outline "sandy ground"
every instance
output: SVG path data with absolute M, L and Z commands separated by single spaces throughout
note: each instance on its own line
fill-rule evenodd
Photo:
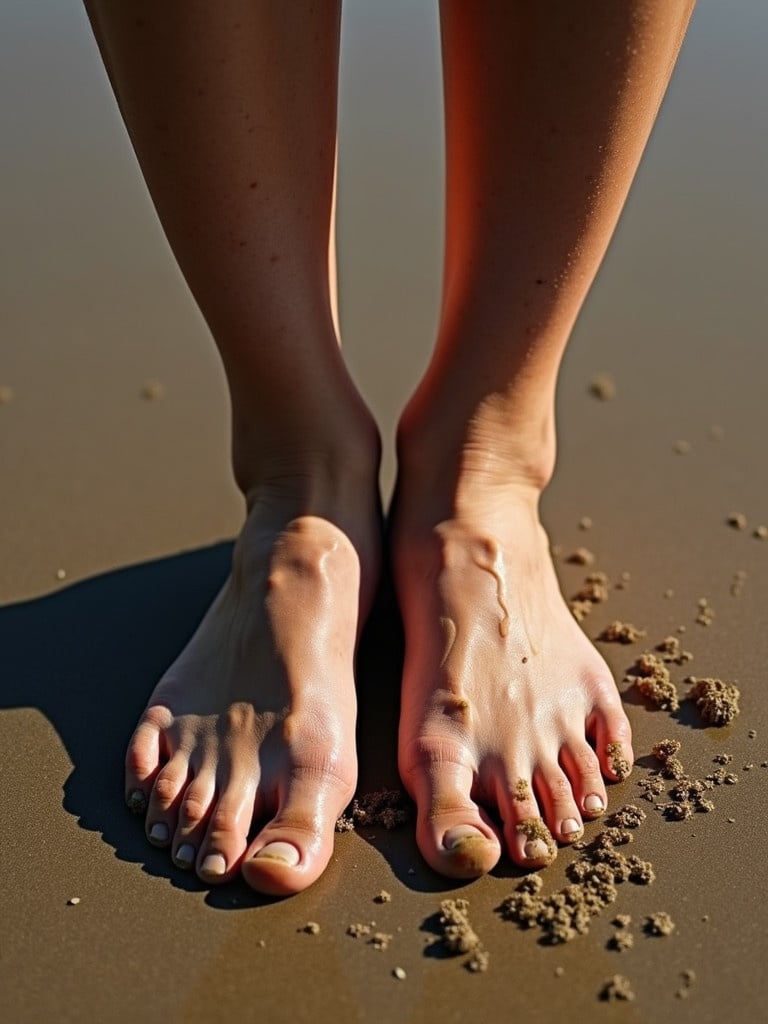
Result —
M 209 1021 L 221 1019 L 447 1022 L 579 1018 L 696 1022 L 759 1020 L 766 1003 L 765 873 L 768 719 L 765 697 L 768 548 L 751 530 L 768 519 L 766 460 L 765 240 L 768 236 L 765 42 L 768 14 L 758 1 L 740 4 L 738 20 L 712 0 L 700 3 L 670 92 L 613 246 L 573 337 L 559 392 L 560 460 L 543 508 L 553 540 L 568 550 L 585 543 L 612 579 L 627 570 L 632 580 L 583 622 L 591 637 L 616 618 L 644 627 L 653 643 L 682 625 L 695 661 L 672 671 L 738 680 L 743 714 L 725 729 L 700 728 L 694 716 L 650 711 L 623 685 L 639 758 L 633 777 L 610 790 L 613 807 L 637 799 L 654 741 L 680 738 L 685 766 L 697 776 L 713 771 L 716 753 L 732 752 L 739 784 L 715 789 L 715 812 L 672 824 L 652 808 L 630 851 L 653 863 L 658 878 L 650 888 L 622 884 L 614 912 L 632 914 L 636 946 L 623 954 L 607 950 L 611 913 L 567 946 L 546 947 L 495 912 L 520 875 L 508 862 L 473 885 L 451 887 L 421 863 L 410 828 L 341 835 L 329 871 L 310 891 L 288 901 L 263 900 L 240 885 L 208 890 L 145 843 L 140 825 L 122 806 L 121 765 L 125 742 L 156 678 L 188 637 L 224 575 L 242 509 L 229 475 L 226 394 L 212 345 L 176 271 L 149 204 L 78 5 L 12 1 L 0 13 L 0 214 L 2 225 L 0 387 L 13 389 L 0 409 L 0 769 L 2 812 L 0 1011 L 6 1021 Z M 442 204 L 437 39 L 432 5 L 358 3 L 347 4 L 343 61 L 340 238 L 344 339 L 349 359 L 389 438 L 398 408 L 429 351 L 438 299 Z M 384 594 L 361 648 L 361 790 L 393 784 L 400 642 L 396 620 Z M 474 976 L 442 952 L 431 929 L 441 898 L 469 898 L 472 919 L 491 957 L 488 973 Z M 628 1004 L 599 1003 L 599 988 L 615 972 L 630 978 L 637 998 Z M 348 923 L 373 921 L 394 938 L 385 952 L 346 935 Z M 645 938 L 639 928 L 645 913 L 670 912 L 678 927 L 670 938 Z M 600 370 L 613 373 L 618 395 L 608 403 L 590 397 L 587 384 Z M 619 680 L 640 647 L 604 646 Z M 561 886 L 574 853 L 563 852 L 545 876 L 546 892 Z M 566 593 L 577 591 L 586 570 L 557 562 Z M 716 609 L 711 627 L 694 623 L 701 596 Z M 675 996 L 688 969 L 697 974 L 686 1000 Z M 142 399 L 144 385 L 161 381 L 163 398 Z M 748 517 L 744 532 L 724 524 L 732 511 Z M 748 574 L 738 597 L 729 592 L 736 571 Z M 322 925 L 318 936 L 299 931 L 309 919 Z M 388 905 L 372 902 L 382 887 L 393 895 Z M 382 471 L 385 491 L 392 481 L 391 457 Z M 595 521 L 590 532 L 577 529 L 584 514 Z

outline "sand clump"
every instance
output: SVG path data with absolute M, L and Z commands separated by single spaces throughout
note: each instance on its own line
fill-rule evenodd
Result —
M 314 921 L 309 921 L 298 930 L 311 935 L 316 935 L 320 933 L 321 929 L 320 924 Z
M 595 560 L 595 556 L 593 552 L 586 547 L 580 546 L 575 549 L 566 559 L 568 563 L 586 566 L 590 566 L 594 564 Z
M 630 623 L 615 620 L 611 623 L 598 635 L 597 639 L 604 642 L 608 642 L 626 644 L 634 643 L 646 635 L 646 631 L 639 628 Z
M 676 454 L 688 454 L 691 450 L 691 445 L 689 441 L 681 439 L 674 442 L 673 449 Z
M 702 597 L 698 601 L 698 612 L 695 620 L 698 625 L 710 626 L 713 622 L 715 617 L 715 613 L 707 598 Z
M 733 685 L 716 678 L 705 678 L 699 679 L 690 675 L 686 680 L 692 687 L 687 697 L 695 703 L 702 719 L 706 724 L 720 726 L 728 724 L 734 720 L 739 714 L 739 705 L 740 691 Z
M 668 936 L 672 934 L 676 927 L 674 922 L 668 913 L 660 911 L 646 917 L 643 928 L 646 934 L 653 936 Z
M 742 513 L 732 513 L 727 516 L 726 523 L 734 529 L 739 530 L 745 530 L 748 524 L 747 517 Z
M 618 952 L 623 952 L 634 947 L 634 936 L 632 932 L 624 929 L 619 929 L 608 939 L 607 947 Z
M 644 652 L 637 660 L 625 677 L 625 681 L 632 683 L 647 702 L 660 709 L 674 712 L 679 710 L 679 697 L 677 689 L 671 680 L 669 671 L 662 658 L 650 652 Z
M 587 515 L 580 517 L 578 525 L 579 529 L 585 531 L 591 529 L 593 525 L 593 521 L 591 517 Z
M 556 858 L 557 848 L 554 840 L 544 821 L 540 818 L 528 818 L 520 820 L 516 827 L 517 832 L 523 835 L 526 840 L 525 846 L 526 856 L 533 860 L 543 860 L 548 865 Z
M 673 635 L 664 638 L 660 643 L 656 645 L 655 650 L 660 653 L 664 663 L 675 663 L 679 665 L 684 664 L 693 659 L 693 654 L 689 651 L 682 649 L 679 638 Z
M 407 823 L 411 817 L 411 806 L 404 793 L 398 790 L 382 789 L 354 799 L 353 803 L 338 819 L 335 827 L 337 832 L 351 831 L 360 826 L 380 826 L 390 830 Z
M 743 569 L 735 572 L 729 588 L 730 595 L 736 597 L 740 596 L 747 578 L 747 574 Z
M 763 540 L 768 539 L 768 526 L 760 524 L 762 525 L 757 526 L 753 532 L 753 537 L 757 539 Z
M 600 998 L 604 1001 L 632 1001 L 636 998 L 629 981 L 625 976 L 617 974 L 613 976 L 604 983 L 600 993 Z
M 388 903 L 392 900 L 391 894 L 387 891 L 382 889 L 374 898 L 374 902 L 381 904 Z
M 443 948 L 452 955 L 469 954 L 464 964 L 466 969 L 474 973 L 482 973 L 488 969 L 489 957 L 471 923 L 468 915 L 469 903 L 466 899 L 449 900 L 441 901 L 438 920 Z

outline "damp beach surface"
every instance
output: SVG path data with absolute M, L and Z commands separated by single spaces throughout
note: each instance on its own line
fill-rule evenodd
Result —
M 615 622 L 633 627 L 634 641 L 596 641 L 616 681 L 633 729 L 635 759 L 625 780 L 608 786 L 608 812 L 545 869 L 525 874 L 504 860 L 485 879 L 457 886 L 433 874 L 418 856 L 411 803 L 385 795 L 401 790 L 395 758 L 401 641 L 396 614 L 384 593 L 358 653 L 358 809 L 350 805 L 327 873 L 295 900 L 261 899 L 241 883 L 207 888 L 144 840 L 141 801 L 126 809 L 120 781 L 126 742 L 156 678 L 186 642 L 227 573 L 243 506 L 230 478 L 227 392 L 204 324 L 173 266 L 106 84 L 81 7 L 45 0 L 34 6 L 14 1 L 0 11 L 0 62 L 5 78 L 2 180 L 3 343 L 0 358 L 0 651 L 0 777 L 4 791 L 1 1002 L 12 1024 L 100 1020 L 123 1024 L 257 1019 L 296 1024 L 425 1024 L 457 1020 L 650 1020 L 663 1024 L 762 1019 L 768 1000 L 764 915 L 756 886 L 765 875 L 765 808 L 768 791 L 768 637 L 768 478 L 764 472 L 768 367 L 763 280 L 768 154 L 754 126 L 763 122 L 768 7 L 700 4 L 617 234 L 572 337 L 557 395 L 560 448 L 555 476 L 541 505 L 563 591 L 592 641 Z M 345 358 L 383 423 L 385 496 L 393 490 L 393 424 L 431 349 L 441 287 L 442 143 L 437 12 L 433 4 L 346 4 L 340 89 L 339 244 Z M 520 892 L 567 942 L 503 916 L 500 906 Z M 477 936 L 488 969 L 466 967 L 474 954 L 447 948 L 439 916 Z M 720 724 L 702 719 L 700 697 L 722 721 L 721 693 L 687 681 L 691 675 L 737 688 L 739 713 Z M 646 652 L 657 660 L 663 707 L 626 678 Z M 515 581 L 507 579 L 494 605 L 493 638 L 498 642 Z M 664 913 L 675 923 L 670 935 L 646 932 L 646 920 Z M 596 397 L 589 385 L 610 373 L 613 396 Z M 630 805 L 646 813 L 635 829 L 636 815 L 612 817 Z

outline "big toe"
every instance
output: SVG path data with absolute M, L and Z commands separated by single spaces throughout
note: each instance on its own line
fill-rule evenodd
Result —
M 261 831 L 249 846 L 241 867 L 244 879 L 254 890 L 271 895 L 290 895 L 302 891 L 318 879 L 327 866 L 333 851 L 335 823 L 352 796 L 354 787 L 340 784 L 336 779 L 319 781 L 311 774 L 296 773 L 291 780 L 275 816 Z
M 429 865 L 440 874 L 457 879 L 468 879 L 480 877 L 495 866 L 501 856 L 501 845 L 492 825 L 470 796 L 473 774 L 469 767 L 459 762 L 436 762 L 428 761 L 405 774 L 418 808 L 416 839 L 422 855 Z

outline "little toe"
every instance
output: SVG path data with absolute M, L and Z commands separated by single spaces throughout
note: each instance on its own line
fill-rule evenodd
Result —
M 149 800 L 145 822 L 145 830 L 148 840 L 154 845 L 162 847 L 169 845 L 176 827 L 179 803 L 188 779 L 189 764 L 186 755 L 178 752 L 156 775 Z
M 561 761 L 570 781 L 574 799 L 583 816 L 590 820 L 600 816 L 604 812 L 607 805 L 607 797 L 600 764 L 594 751 L 585 740 L 576 738 L 564 746 L 561 751 Z
M 125 798 L 129 809 L 137 815 L 143 815 L 147 809 L 154 780 L 160 768 L 160 750 L 161 726 L 157 720 L 146 713 L 135 730 L 127 748 L 125 760 Z
M 617 698 L 616 703 L 596 709 L 593 714 L 594 724 L 594 734 L 597 754 L 603 775 L 611 781 L 621 781 L 631 773 L 634 756 L 631 739 L 631 728 Z
M 207 884 L 220 884 L 233 878 L 247 849 L 247 837 L 254 815 L 254 804 L 257 786 L 249 775 L 233 774 L 233 783 L 224 786 L 210 814 L 207 830 L 197 857 L 197 874 Z M 192 842 L 181 845 L 193 846 Z M 184 850 L 184 856 L 190 852 Z
M 209 815 L 214 804 L 216 790 L 215 777 L 213 771 L 203 771 L 189 783 L 180 801 L 178 813 L 178 822 L 172 844 L 174 864 L 183 869 L 189 869 L 193 867 L 197 858 L 197 852 L 201 848 L 206 832 Z
M 571 781 L 558 765 L 549 765 L 537 771 L 536 789 L 539 794 L 544 813 L 544 818 L 551 833 L 560 843 L 570 843 L 576 841 L 583 833 L 583 826 L 579 810 L 574 797 Z
M 504 835 L 508 855 L 519 866 L 529 870 L 547 866 L 556 858 L 557 849 L 554 840 L 542 817 L 530 783 L 525 773 L 521 773 L 501 784 L 497 792 L 497 801 L 504 823 Z
M 277 812 L 252 842 L 242 863 L 242 873 L 247 883 L 257 891 L 272 895 L 290 895 L 302 891 L 314 882 L 325 870 L 333 852 L 335 823 L 352 796 L 354 787 L 345 785 L 333 776 L 320 781 L 315 773 L 294 772 Z
M 416 837 L 421 854 L 433 869 L 443 875 L 455 878 L 476 878 L 490 871 L 497 863 L 501 854 L 501 844 L 490 822 L 470 796 L 474 773 L 468 766 L 454 761 L 439 761 L 423 765 L 422 770 L 412 773 L 409 779 L 418 810 Z

